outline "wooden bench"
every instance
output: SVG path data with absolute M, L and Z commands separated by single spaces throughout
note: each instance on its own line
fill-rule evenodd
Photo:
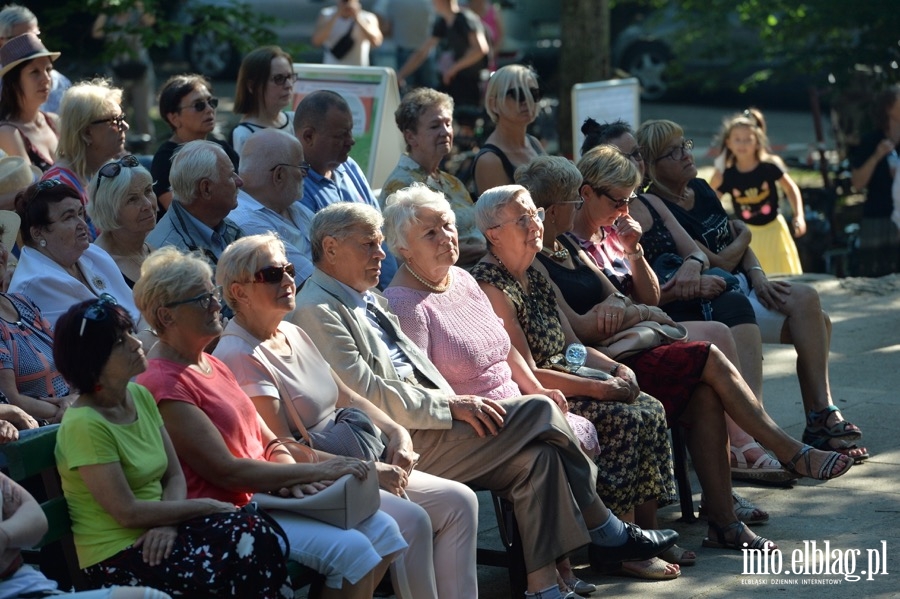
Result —
M 78 563 L 71 531 L 71 522 L 66 501 L 63 495 L 55 461 L 56 436 L 59 425 L 50 425 L 42 428 L 16 442 L 0 445 L 0 450 L 6 457 L 10 477 L 24 486 L 37 498 L 48 520 L 49 526 L 47 533 L 33 550 L 23 552 L 26 562 L 34 564 L 46 575 L 59 583 L 61 589 L 85 590 L 89 588 Z M 323 577 L 313 570 L 297 562 L 288 561 L 287 566 L 295 591 L 310 585 L 315 589 L 323 582 Z

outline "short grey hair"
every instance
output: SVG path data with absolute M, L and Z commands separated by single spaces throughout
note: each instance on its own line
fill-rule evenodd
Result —
M 498 224 L 499 216 L 506 206 L 513 203 L 522 195 L 528 195 L 528 191 L 523 185 L 502 185 L 490 189 L 481 194 L 475 206 L 477 227 L 483 234 Z
M 420 87 L 412 90 L 404 95 L 399 106 L 394 113 L 396 123 L 402 135 L 407 130 L 418 134 L 419 119 L 429 110 L 434 107 L 447 109 L 452 117 L 454 106 L 454 100 L 450 95 L 430 88 Z M 409 152 L 412 148 L 406 143 L 406 151 Z
M 583 179 L 580 171 L 569 159 L 558 156 L 539 156 L 528 163 L 517 168 L 515 172 L 515 182 L 527 189 L 537 207 L 548 208 L 558 202 L 570 201 L 579 191 Z
M 422 183 L 416 182 L 408 187 L 403 188 L 392 194 L 385 200 L 384 217 L 384 230 L 385 240 L 391 253 L 398 257 L 400 248 L 407 248 L 408 235 L 410 228 L 414 222 L 419 223 L 418 215 L 421 209 L 431 209 L 447 216 L 450 222 L 455 224 L 456 220 L 455 213 L 443 193 L 432 190 Z
M 173 246 L 166 246 L 151 253 L 142 264 L 140 278 L 135 285 L 133 292 L 136 306 L 150 326 L 158 332 L 163 332 L 164 328 L 158 317 L 159 309 L 173 302 L 185 299 L 193 289 L 213 279 L 213 271 L 207 259 L 200 252 L 186 253 Z
M 36 16 L 32 11 L 25 7 L 17 4 L 9 4 L 4 6 L 0 13 L 0 38 L 10 38 L 13 31 L 18 25 L 34 23 L 36 25 L 38 21 Z
M 247 283 L 253 280 L 254 274 L 266 265 L 262 265 L 262 255 L 266 249 L 272 249 L 277 254 L 286 256 L 284 243 L 279 239 L 275 233 L 269 232 L 264 234 L 253 235 L 241 238 L 230 244 L 221 255 L 216 266 L 216 281 L 223 289 L 223 295 L 227 304 L 235 313 L 239 313 L 239 305 L 230 290 L 233 283 Z
M 351 234 L 355 228 L 364 228 L 374 231 L 379 231 L 383 225 L 384 220 L 380 212 L 375 208 L 367 204 L 355 202 L 339 202 L 328 206 L 316 213 L 310 226 L 310 243 L 312 247 L 312 258 L 314 264 L 319 263 L 323 256 L 323 244 L 326 237 L 333 237 L 341 240 Z
M 90 201 L 86 208 L 91 219 L 98 228 L 109 231 L 121 228 L 119 217 L 120 212 L 128 200 L 133 184 L 145 187 L 152 185 L 153 181 L 152 174 L 142 166 L 128 167 L 120 165 L 121 169 L 118 175 L 114 177 L 102 177 L 96 174 L 90 183 L 89 190 Z M 116 163 L 115 159 L 104 164 Z
M 224 150 L 216 143 L 206 140 L 194 140 L 183 145 L 177 149 L 172 159 L 172 164 L 170 172 L 170 182 L 173 192 L 173 199 L 184 205 L 188 205 L 194 201 L 200 180 L 207 178 L 219 182 L 218 159 L 221 154 L 230 162 Z

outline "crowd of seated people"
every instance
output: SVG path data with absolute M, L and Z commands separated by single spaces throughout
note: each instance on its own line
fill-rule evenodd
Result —
M 485 105 L 497 128 L 475 166 L 478 201 L 442 165 L 453 143 L 453 97 L 425 87 L 407 92 L 394 116 L 407 150 L 378 195 L 353 157 L 353 112 L 341 94 L 325 88 L 307 94 L 290 114 L 291 57 L 271 45 L 248 54 L 238 79 L 236 147 L 214 136 L 219 101 L 201 74 L 173 75 L 159 90 L 159 113 L 171 130 L 147 168 L 125 149 L 126 122 L 121 90 L 102 79 L 74 83 L 62 96 L 58 115 L 45 110 L 57 57 L 31 29 L 0 45 L 0 151 L 0 247 L 0 443 L 12 443 L 42 426 L 59 425 L 55 457 L 71 518 L 79 568 L 93 587 L 113 587 L 84 597 L 157 597 L 198 594 L 269 598 L 291 596 L 287 558 L 323 575 L 318 597 L 370 598 L 388 569 L 398 598 L 476 596 L 477 487 L 509 500 L 520 526 L 528 597 L 572 599 L 596 590 L 577 576 L 569 556 L 585 546 L 593 570 L 658 580 L 676 579 L 697 554 L 676 544 L 678 533 L 660 529 L 655 511 L 675 499 L 669 425 L 683 425 L 703 491 L 702 509 L 710 519 L 704 546 L 731 549 L 776 547 L 746 526 L 768 520 L 768 514 L 731 491 L 734 460 L 752 476 L 836 478 L 867 456 L 858 427 L 845 421 L 831 399 L 826 369 L 831 324 L 812 288 L 768 280 L 752 254 L 746 229 L 729 223 L 696 173 L 682 129 L 667 121 L 646 123 L 638 131 L 597 125 L 594 145 L 578 164 L 548 155 L 527 132 L 541 95 L 535 72 L 521 65 L 502 67 L 487 85 Z M 284 511 L 273 511 L 271 521 L 245 509 L 255 492 L 313 496 L 341 475 L 366 476 L 365 459 L 346 449 L 343 436 L 367 421 L 384 450 L 375 457 L 382 508 L 350 530 Z M 55 584 L 19 561 L 17 549 L 35 543 L 46 526 L 33 497 L 0 474 L 4 508 L 0 514 L 0 597 L 27 584 L 52 592 Z M 802 443 L 785 434 L 761 407 L 761 339 L 795 344 L 807 423 Z M 608 337 L 646 320 L 684 323 L 692 338 L 616 360 L 599 351 Z M 289 449 L 271 450 L 272 441 L 314 438 L 320 461 L 307 464 Z M 661 282 L 650 253 L 664 247 L 681 256 L 669 283 Z M 584 371 L 562 357 L 572 343 L 586 345 Z M 642 193 L 639 211 L 629 214 L 636 193 Z

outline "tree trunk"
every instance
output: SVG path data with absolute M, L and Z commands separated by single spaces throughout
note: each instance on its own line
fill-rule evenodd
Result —
M 572 137 L 572 122 L 571 89 L 577 83 L 607 80 L 611 76 L 610 53 L 609 0 L 562 0 L 561 28 L 563 35 L 559 68 L 559 102 L 558 127 L 561 155 L 573 156 Z

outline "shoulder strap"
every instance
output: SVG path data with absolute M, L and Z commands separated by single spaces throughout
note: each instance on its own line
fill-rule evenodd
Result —
M 474 175 L 475 164 L 476 164 L 479 156 L 485 152 L 492 153 L 498 156 L 500 160 L 505 172 L 512 181 L 514 178 L 515 168 L 503 151 L 500 148 L 493 144 L 485 144 L 473 162 L 472 169 Z

